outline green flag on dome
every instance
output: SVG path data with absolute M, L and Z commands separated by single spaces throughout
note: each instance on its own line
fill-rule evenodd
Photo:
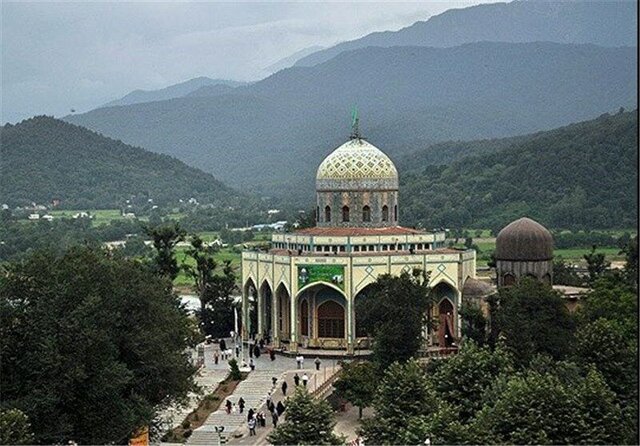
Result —
M 354 138 L 360 138 L 359 131 L 359 122 L 357 106 L 354 105 L 352 112 L 352 133 L 351 137 Z

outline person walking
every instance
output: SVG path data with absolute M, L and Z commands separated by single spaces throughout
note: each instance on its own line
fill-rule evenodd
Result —
M 244 408 L 245 406 L 245 402 L 243 398 L 241 396 L 240 399 L 238 401 L 239 413 L 243 413 Z
M 278 422 L 279 416 L 276 410 L 275 409 L 271 411 L 272 421 L 273 427 L 276 428 Z
M 299 375 L 296 372 L 294 376 L 294 378 L 293 376 L 295 386 L 297 387 L 299 385 L 300 379 Z
M 271 361 L 275 361 L 276 355 L 275 356 L 275 352 L 272 348 L 271 350 L 270 348 L 269 353 Z
M 307 387 L 307 384 L 309 380 L 309 377 L 305 372 L 302 377 L 302 380 L 304 387 Z
M 283 395 L 287 396 L 286 395 L 287 389 L 288 385 L 287 385 L 286 381 L 283 381 L 282 386 L 282 391 Z
M 255 418 L 252 417 L 249 421 L 248 419 L 249 436 L 255 436 L 256 434 L 255 429 L 256 425 L 256 421 Z
M 250 341 L 248 344 L 249 355 L 251 359 L 253 356 L 254 351 L 253 349 L 253 345 Z
M 254 347 L 254 356 L 257 358 L 259 358 L 261 352 L 260 350 L 260 346 L 257 344 L 255 344 Z
M 264 413 L 265 412 L 260 412 L 259 414 L 261 427 L 266 427 L 266 417 Z
M 317 356 L 314 362 L 316 367 L 316 370 L 320 370 L 321 361 Z
M 304 356 L 302 355 L 300 355 L 300 368 L 303 368 L 304 366 Z
M 226 349 L 226 341 L 223 339 L 221 339 L 219 343 L 219 347 L 221 351 L 225 351 Z
M 249 365 L 251 370 L 254 371 L 255 369 L 255 365 L 254 360 L 255 359 L 251 358 L 250 359 Z
M 214 353 L 214 364 L 217 365 L 219 361 L 219 355 L 217 349 Z
M 275 386 L 277 382 L 277 377 L 272 377 L 272 384 L 275 388 Z
M 251 408 L 248 410 L 247 417 L 247 421 L 249 421 L 252 417 L 253 419 L 254 414 L 254 410 L 255 409 Z
M 229 414 L 231 413 L 232 405 L 231 401 L 228 399 L 227 398 L 226 405 L 226 410 L 227 414 Z
M 300 369 L 301 369 L 301 357 L 302 356 L 298 355 L 296 357 L 297 368 Z
M 237 346 L 236 345 L 235 350 L 236 357 L 239 357 L 240 355 L 240 348 L 241 347 Z
M 286 409 L 282 402 L 283 401 L 279 401 L 276 407 L 276 410 L 279 416 L 283 415 L 282 414 L 285 410 Z

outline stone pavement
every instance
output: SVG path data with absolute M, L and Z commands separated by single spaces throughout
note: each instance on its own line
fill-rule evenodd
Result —
M 292 394 L 295 390 L 294 376 L 297 372 L 300 377 L 306 372 L 309 377 L 308 388 L 311 393 L 323 384 L 326 379 L 330 379 L 339 369 L 338 365 L 322 368 L 318 371 L 314 369 L 292 369 L 281 374 L 271 395 L 273 403 L 276 404 L 280 401 L 287 407 L 286 398 Z M 268 445 L 267 436 L 273 429 L 272 419 L 266 408 L 266 395 L 261 404 L 253 407 L 265 413 L 267 419 L 265 428 L 256 428 L 256 436 L 249 436 L 246 417 L 243 425 L 238 429 L 233 437 L 229 439 L 228 444 L 235 445 Z M 286 381 L 288 386 L 286 397 L 282 392 L 282 382 Z M 285 409 L 284 416 L 279 418 L 279 423 L 283 422 L 286 418 L 287 413 Z M 302 380 L 299 385 L 302 386 Z
M 305 356 L 304 369 L 298 370 L 295 358 L 277 355 L 273 362 L 267 354 L 262 354 L 257 358 L 253 358 L 256 370 L 252 371 L 246 366 L 240 369 L 249 373 L 246 379 L 239 383 L 234 392 L 228 398 L 234 405 L 234 411 L 227 415 L 225 407 L 226 400 L 220 402 L 220 406 L 211 414 L 201 427 L 195 429 L 186 444 L 191 445 L 218 445 L 220 441 L 235 444 L 267 444 L 266 437 L 272 429 L 271 415 L 267 413 L 265 402 L 270 392 L 275 405 L 279 401 L 284 401 L 286 397 L 282 394 L 281 387 L 283 380 L 287 380 L 289 396 L 295 389 L 293 377 L 297 371 L 300 377 L 306 371 L 310 379 L 308 385 L 310 391 L 314 390 L 333 375 L 339 369 L 338 360 L 323 358 L 319 372 L 315 370 L 314 355 Z M 203 395 L 213 392 L 219 383 L 227 376 L 229 369 L 228 362 L 230 358 L 222 360 L 218 344 L 204 345 L 204 366 L 196 380 L 204 389 L 204 394 L 193 396 L 188 406 L 181 409 L 175 408 L 163 415 L 171 418 L 171 427 L 179 425 L 190 412 L 196 408 Z M 268 427 L 256 429 L 258 436 L 248 437 L 247 412 L 251 407 L 265 413 Z M 240 366 L 250 363 L 248 350 L 245 346 L 239 359 Z M 240 414 L 236 404 L 241 396 L 246 402 L 244 413 Z M 235 358 L 235 345 L 231 339 L 226 339 L 227 348 L 232 350 Z M 225 427 L 220 437 L 214 428 Z M 214 356 L 217 351 L 219 356 L 218 364 L 215 364 Z M 275 388 L 272 381 L 273 376 L 278 379 Z M 286 417 L 281 417 L 281 422 Z
M 158 415 L 161 425 L 160 436 L 167 432 L 171 429 L 180 425 L 187 415 L 197 408 L 204 395 L 210 394 L 216 389 L 220 382 L 226 378 L 228 371 L 220 369 L 216 370 L 211 370 L 203 368 L 198 373 L 195 378 L 195 382 L 202 388 L 202 393 L 190 393 L 188 397 L 188 401 L 186 405 L 182 406 L 175 405 L 165 410 Z

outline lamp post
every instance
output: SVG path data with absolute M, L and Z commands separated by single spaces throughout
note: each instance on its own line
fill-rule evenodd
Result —
M 214 428 L 216 433 L 218 434 L 218 444 L 221 445 L 222 443 L 222 433 L 224 430 L 224 426 L 215 426 Z

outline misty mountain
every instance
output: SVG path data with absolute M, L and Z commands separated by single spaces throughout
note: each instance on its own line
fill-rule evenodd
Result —
M 637 189 L 638 179 L 638 109 L 613 115 L 605 114 L 596 119 L 544 132 L 501 140 L 447 143 L 449 148 L 457 147 L 459 153 L 473 153 L 462 157 L 448 165 L 433 165 L 433 152 L 441 149 L 443 145 L 437 145 L 404 157 L 398 164 L 400 172 L 401 216 L 403 224 L 420 224 L 426 227 L 453 227 L 500 228 L 516 218 L 526 215 L 554 228 L 590 229 L 597 228 L 630 228 L 638 225 Z M 490 153 L 489 147 L 498 148 Z
M 316 52 L 298 60 L 295 66 L 311 66 L 328 60 L 342 52 L 370 46 L 390 47 L 395 46 L 420 46 L 449 47 L 479 41 L 514 42 L 525 42 L 546 41 L 562 43 L 588 43 L 604 46 L 637 46 L 637 3 L 633 1 L 514 1 L 507 3 L 484 4 L 460 9 L 450 9 L 425 21 L 421 21 L 397 31 L 378 32 Z
M 213 79 L 206 77 L 198 77 L 187 81 L 156 90 L 135 90 L 121 98 L 107 103 L 103 107 L 128 105 L 149 102 L 167 100 L 175 98 L 183 97 L 204 87 L 215 87 L 219 86 L 223 88 L 227 87 L 232 88 L 245 84 L 242 82 L 220 79 Z
M 286 57 L 281 59 L 270 65 L 262 69 L 270 74 L 292 66 L 300 59 L 309 55 L 317 52 L 324 49 L 324 47 L 315 45 L 298 51 Z
M 103 136 L 84 128 L 50 117 L 38 116 L 13 125 L 8 124 L 0 128 L 1 146 L 1 157 L 0 194 L 3 202 L 11 206 L 48 203 L 54 198 L 61 199 L 61 207 L 80 209 L 109 208 L 116 207 L 133 196 L 144 196 L 153 199 L 158 206 L 168 202 L 176 205 L 179 199 L 187 200 L 192 197 L 205 204 L 228 203 L 247 198 L 222 184 L 212 176 L 169 156 L 149 152 Z
M 214 97 L 184 98 L 120 107 L 103 108 L 64 119 L 154 151 L 169 154 L 213 174 L 230 185 L 264 194 L 298 195 L 302 205 L 312 198 L 314 171 L 323 158 L 346 139 L 349 133 L 350 111 L 355 103 L 359 107 L 363 134 L 393 158 L 438 141 L 505 137 L 548 129 L 591 118 L 620 107 L 633 108 L 637 103 L 637 56 L 635 48 L 606 48 L 589 45 L 568 45 L 549 43 L 516 44 L 483 42 L 450 48 L 409 47 L 367 48 L 344 53 L 318 66 L 286 69 L 251 85 L 236 88 L 229 94 Z
M 235 88 L 228 85 L 220 84 L 216 84 L 214 85 L 208 85 L 201 87 L 196 90 L 184 95 L 184 97 L 204 97 L 217 96 L 223 94 L 229 93 Z

